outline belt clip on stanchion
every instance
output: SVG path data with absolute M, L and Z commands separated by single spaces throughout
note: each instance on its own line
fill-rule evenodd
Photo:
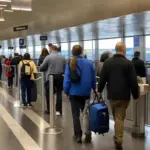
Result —
M 17 78 L 18 82 L 18 86 L 17 99 L 14 103 L 14 107 L 20 107 L 21 106 L 20 99 L 21 101 L 20 96 L 20 82 L 19 71 L 19 67 L 15 67 L 18 68 L 18 80 Z
M 53 88 L 54 90 L 53 83 L 53 77 L 51 74 L 49 77 L 49 84 L 50 98 L 50 127 L 45 129 L 44 132 L 45 134 L 49 134 L 54 135 L 58 134 L 62 132 L 62 128 L 57 128 L 55 124 L 55 105 L 54 96 L 54 92 Z

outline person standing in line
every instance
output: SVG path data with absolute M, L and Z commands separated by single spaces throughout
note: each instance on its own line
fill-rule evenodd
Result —
M 106 59 L 107 60 L 109 58 L 109 54 L 110 53 L 106 52 L 102 54 L 100 60 L 100 61 L 97 68 L 97 76 L 100 77 L 100 75 L 103 65 Z
M 62 98 L 63 82 L 63 76 L 65 68 L 65 58 L 57 53 L 59 52 L 57 46 L 53 45 L 51 45 L 50 48 L 50 55 L 47 56 L 44 60 L 40 67 L 40 70 L 46 73 L 46 77 L 45 88 L 46 94 L 47 110 L 44 112 L 47 114 L 49 114 L 50 110 L 49 103 L 49 76 L 52 75 L 53 75 L 54 83 L 54 93 L 56 93 L 56 115 L 60 116 L 61 114 L 62 116 Z
M 11 65 L 11 62 L 12 58 L 10 55 L 9 60 L 8 58 L 5 64 L 6 66 L 6 75 L 8 78 L 8 87 L 10 90 L 13 86 L 13 81 L 14 73 L 14 69 Z
M 64 83 L 63 85 L 64 89 L 64 93 L 68 96 L 69 94 L 69 98 L 71 102 L 72 115 L 73 119 L 74 131 L 74 139 L 78 142 L 76 143 L 81 143 L 82 141 L 82 131 L 80 121 L 80 109 L 83 113 L 85 107 L 86 101 L 90 99 L 90 95 L 91 91 L 92 88 L 95 92 L 96 86 L 96 81 L 95 70 L 93 65 L 92 62 L 82 56 L 83 54 L 83 50 L 81 46 L 79 45 L 75 45 L 72 50 L 72 54 L 73 56 L 70 61 L 66 66 L 65 74 L 64 79 Z M 91 140 L 91 133 L 88 128 L 86 132 L 85 130 L 86 139 L 85 137 L 86 142 L 90 142 Z M 78 81 L 73 81 L 74 78 L 77 78 Z
M 142 78 L 145 78 L 145 84 L 146 82 L 146 68 L 143 60 L 140 59 L 140 52 L 136 51 L 135 53 L 134 51 L 134 59 L 133 57 L 132 62 L 134 66 L 136 73 L 136 75 Z
M 135 100 L 139 98 L 139 89 L 135 70 L 132 64 L 129 60 L 125 58 L 126 52 L 126 47 L 124 43 L 122 42 L 118 42 L 115 47 L 116 53 L 113 57 L 106 60 L 103 66 L 101 73 L 100 79 L 98 85 L 98 91 L 100 95 L 102 93 L 105 86 L 107 83 L 108 100 L 109 98 L 110 102 L 114 119 L 115 123 L 114 127 L 115 129 L 115 134 L 114 139 L 116 147 L 116 150 L 122 150 L 123 136 L 124 121 L 126 114 L 126 110 L 130 102 L 131 92 Z
M 41 54 L 39 58 L 38 65 L 39 66 L 42 64 L 46 56 L 50 54 L 49 53 L 47 49 L 45 48 L 43 48 Z
M 14 58 L 12 58 L 11 62 L 12 63 L 10 64 L 15 66 L 14 70 L 15 68 L 16 81 L 16 86 L 18 86 L 18 66 L 21 60 L 21 58 L 20 58 L 18 53 L 14 53 Z
M 26 108 L 28 106 L 30 108 L 32 107 L 31 100 L 31 96 L 32 80 L 36 79 L 35 78 L 35 74 L 37 71 L 37 69 L 35 63 L 30 59 L 30 55 L 29 53 L 25 53 L 24 56 L 24 60 L 20 61 L 19 66 L 19 76 L 21 84 L 21 88 L 22 104 L 23 108 Z M 26 98 L 27 96 L 27 100 Z

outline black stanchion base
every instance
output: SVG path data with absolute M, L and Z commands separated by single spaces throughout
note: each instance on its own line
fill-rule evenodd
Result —
M 145 133 L 138 133 L 132 132 L 132 137 L 137 138 L 145 138 Z
M 45 128 L 43 131 L 44 134 L 48 134 L 53 135 L 59 134 L 63 132 L 62 128 L 58 128 L 54 127 L 55 128 L 50 127 L 49 128 Z

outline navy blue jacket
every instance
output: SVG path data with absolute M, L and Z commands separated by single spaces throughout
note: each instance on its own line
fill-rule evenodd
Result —
M 80 70 L 80 74 L 81 78 L 80 82 L 75 84 L 71 83 L 70 74 L 70 67 L 68 63 L 66 66 L 64 80 L 64 93 L 67 94 L 68 94 L 72 96 L 90 96 L 91 90 L 91 89 L 95 90 L 96 88 L 96 81 L 95 70 L 93 65 L 92 62 L 87 59 L 86 59 L 82 57 L 77 57 L 77 64 L 80 69 L 78 71 Z

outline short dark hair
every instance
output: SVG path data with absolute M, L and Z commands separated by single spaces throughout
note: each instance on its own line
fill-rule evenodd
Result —
M 105 60 L 109 58 L 109 54 L 110 53 L 106 52 L 102 54 L 100 58 L 100 62 L 105 62 Z
M 54 45 L 51 43 L 48 44 L 49 48 L 50 47 Z
M 30 54 L 29 53 L 25 53 L 24 56 L 25 61 L 26 60 L 30 60 Z
M 140 57 L 140 52 L 139 51 L 135 51 L 134 53 L 134 57 Z

